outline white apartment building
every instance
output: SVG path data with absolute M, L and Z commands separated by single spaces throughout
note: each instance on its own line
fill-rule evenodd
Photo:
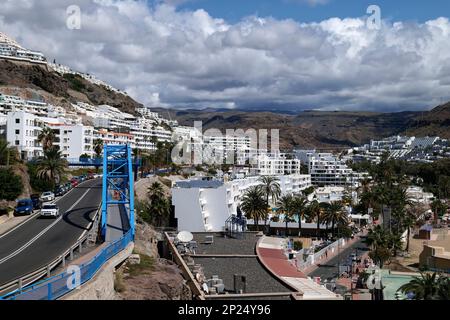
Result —
M 178 226 L 179 230 L 185 230 L 193 232 L 219 232 L 224 230 L 226 220 L 232 215 L 236 215 L 240 200 L 243 195 L 248 188 L 259 185 L 259 177 L 251 177 L 225 182 L 217 180 L 201 180 L 179 181 L 175 183 L 172 189 L 172 203 L 175 207 L 175 216 L 178 220 Z M 279 176 L 282 194 L 297 193 L 311 186 L 310 175 Z
M 46 58 L 41 52 L 33 51 L 21 48 L 6 42 L 0 42 L 0 58 L 28 62 L 32 63 L 47 64 Z
M 267 175 L 271 176 L 278 175 L 300 175 L 301 171 L 301 161 L 297 159 L 293 159 L 289 158 L 286 154 L 262 154 L 257 157 L 257 164 L 253 167 L 257 175 Z
M 48 110 L 50 106 L 46 103 L 38 101 L 25 100 L 19 97 L 15 96 L 6 95 L 0 94 L 0 113 L 6 114 L 11 111 L 15 111 L 22 110 L 27 112 L 33 114 L 44 117 L 48 115 Z
M 42 147 L 38 140 L 38 136 L 42 129 L 46 125 L 44 121 L 35 115 L 24 111 L 15 111 L 7 113 L 7 130 L 6 128 L 7 136 L 7 140 L 10 144 L 12 146 L 16 147 L 20 153 L 21 157 L 26 160 L 35 158 L 43 155 Z
M 71 125 L 56 123 L 50 123 L 49 126 L 55 134 L 56 138 L 54 145 L 59 147 L 63 157 L 67 159 L 79 159 L 80 155 L 86 154 L 93 158 L 94 155 L 93 145 L 94 135 L 94 128 L 89 126 L 84 126 L 81 124 L 77 124 Z
M 365 174 L 356 173 L 346 165 L 346 163 L 330 153 L 317 153 L 310 150 L 303 150 L 305 151 L 298 150 L 295 155 L 300 159 L 304 159 L 308 165 L 310 176 L 311 174 L 312 184 L 320 186 L 338 186 L 349 185 L 358 186 L 359 182 L 364 175 Z
M 136 146 L 136 142 L 135 138 L 132 134 L 122 133 L 118 133 L 106 130 L 107 129 L 101 129 L 97 130 L 94 130 L 94 140 L 96 139 L 100 139 L 106 144 L 116 144 L 123 145 L 130 144 L 134 149 Z

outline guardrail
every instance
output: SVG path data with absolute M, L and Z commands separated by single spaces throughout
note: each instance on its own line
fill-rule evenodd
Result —
M 71 273 L 64 272 L 60 274 L 49 278 L 37 283 L 12 292 L 0 298 L 2 300 L 54 300 L 59 298 L 75 289 L 74 275 Z M 108 260 L 122 251 L 133 241 L 133 236 L 131 230 L 121 238 L 112 243 L 105 248 L 98 254 L 88 262 L 78 266 L 80 271 L 79 285 L 81 285 L 92 279 L 98 271 Z
M 94 217 L 93 222 L 89 225 L 87 229 L 77 241 L 77 242 L 61 255 L 59 256 L 47 265 L 17 279 L 1 286 L 0 288 L 0 292 L 4 292 L 14 290 L 6 295 L 7 296 L 13 293 L 21 292 L 25 287 L 31 284 L 44 277 L 50 277 L 52 272 L 55 268 L 61 264 L 63 268 L 66 266 L 67 258 L 69 258 L 69 260 L 73 260 L 75 251 L 78 250 L 79 253 L 82 253 L 83 245 L 88 242 L 92 241 L 92 234 L 96 232 L 95 228 L 98 227 L 98 220 L 100 216 L 100 207 L 99 207 Z M 0 297 L 1 300 L 4 297 Z

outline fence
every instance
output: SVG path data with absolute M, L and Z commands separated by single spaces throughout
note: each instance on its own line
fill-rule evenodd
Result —
M 304 259 L 304 251 L 302 250 L 302 254 L 297 254 L 297 265 L 299 269 L 304 270 L 314 265 L 318 262 L 328 257 L 328 254 L 333 255 L 339 248 L 343 248 L 347 243 L 346 239 L 339 239 L 328 246 L 322 249 L 316 253 L 308 255 Z
M 12 292 L 0 298 L 0 300 L 54 300 L 59 298 L 73 290 L 74 290 L 76 283 L 74 273 L 65 272 L 44 280 L 35 284 L 23 288 Z M 131 230 L 121 238 L 104 248 L 101 252 L 88 262 L 79 266 L 80 270 L 79 285 L 83 284 L 92 279 L 101 267 L 111 258 L 116 255 L 127 247 L 129 243 L 133 242 L 133 236 Z

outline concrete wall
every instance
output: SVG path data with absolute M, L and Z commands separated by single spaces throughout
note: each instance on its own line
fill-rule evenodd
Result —
M 60 300 L 116 300 L 117 298 L 114 288 L 115 272 L 116 267 L 126 260 L 132 253 L 134 248 L 134 243 L 130 243 L 127 248 L 109 260 L 97 273 L 91 280 L 84 284 L 78 289 L 60 298 Z
M 419 257 L 419 262 L 421 267 L 425 267 L 430 268 L 441 270 L 450 270 L 450 253 L 445 251 L 444 247 L 436 247 L 424 245 L 423 250 Z

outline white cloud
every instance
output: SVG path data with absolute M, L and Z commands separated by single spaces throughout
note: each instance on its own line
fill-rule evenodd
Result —
M 422 24 L 398 22 L 391 24 L 385 22 L 380 30 L 368 30 L 363 18 L 343 19 L 335 18 L 316 23 L 301 23 L 291 20 L 277 20 L 272 18 L 248 17 L 235 24 L 212 17 L 204 10 L 188 11 L 177 11 L 174 6 L 163 2 L 150 6 L 148 1 L 84 0 L 16 0 L 2 2 L 0 13 L 0 30 L 15 38 L 26 47 L 42 51 L 49 57 L 80 70 L 92 73 L 118 87 L 126 90 L 136 99 L 151 106 L 310 109 L 355 109 L 392 111 L 430 107 L 439 103 L 441 98 L 450 99 L 450 21 L 445 17 Z M 82 30 L 70 30 L 66 28 L 65 9 L 74 2 L 81 7 L 82 15 Z

